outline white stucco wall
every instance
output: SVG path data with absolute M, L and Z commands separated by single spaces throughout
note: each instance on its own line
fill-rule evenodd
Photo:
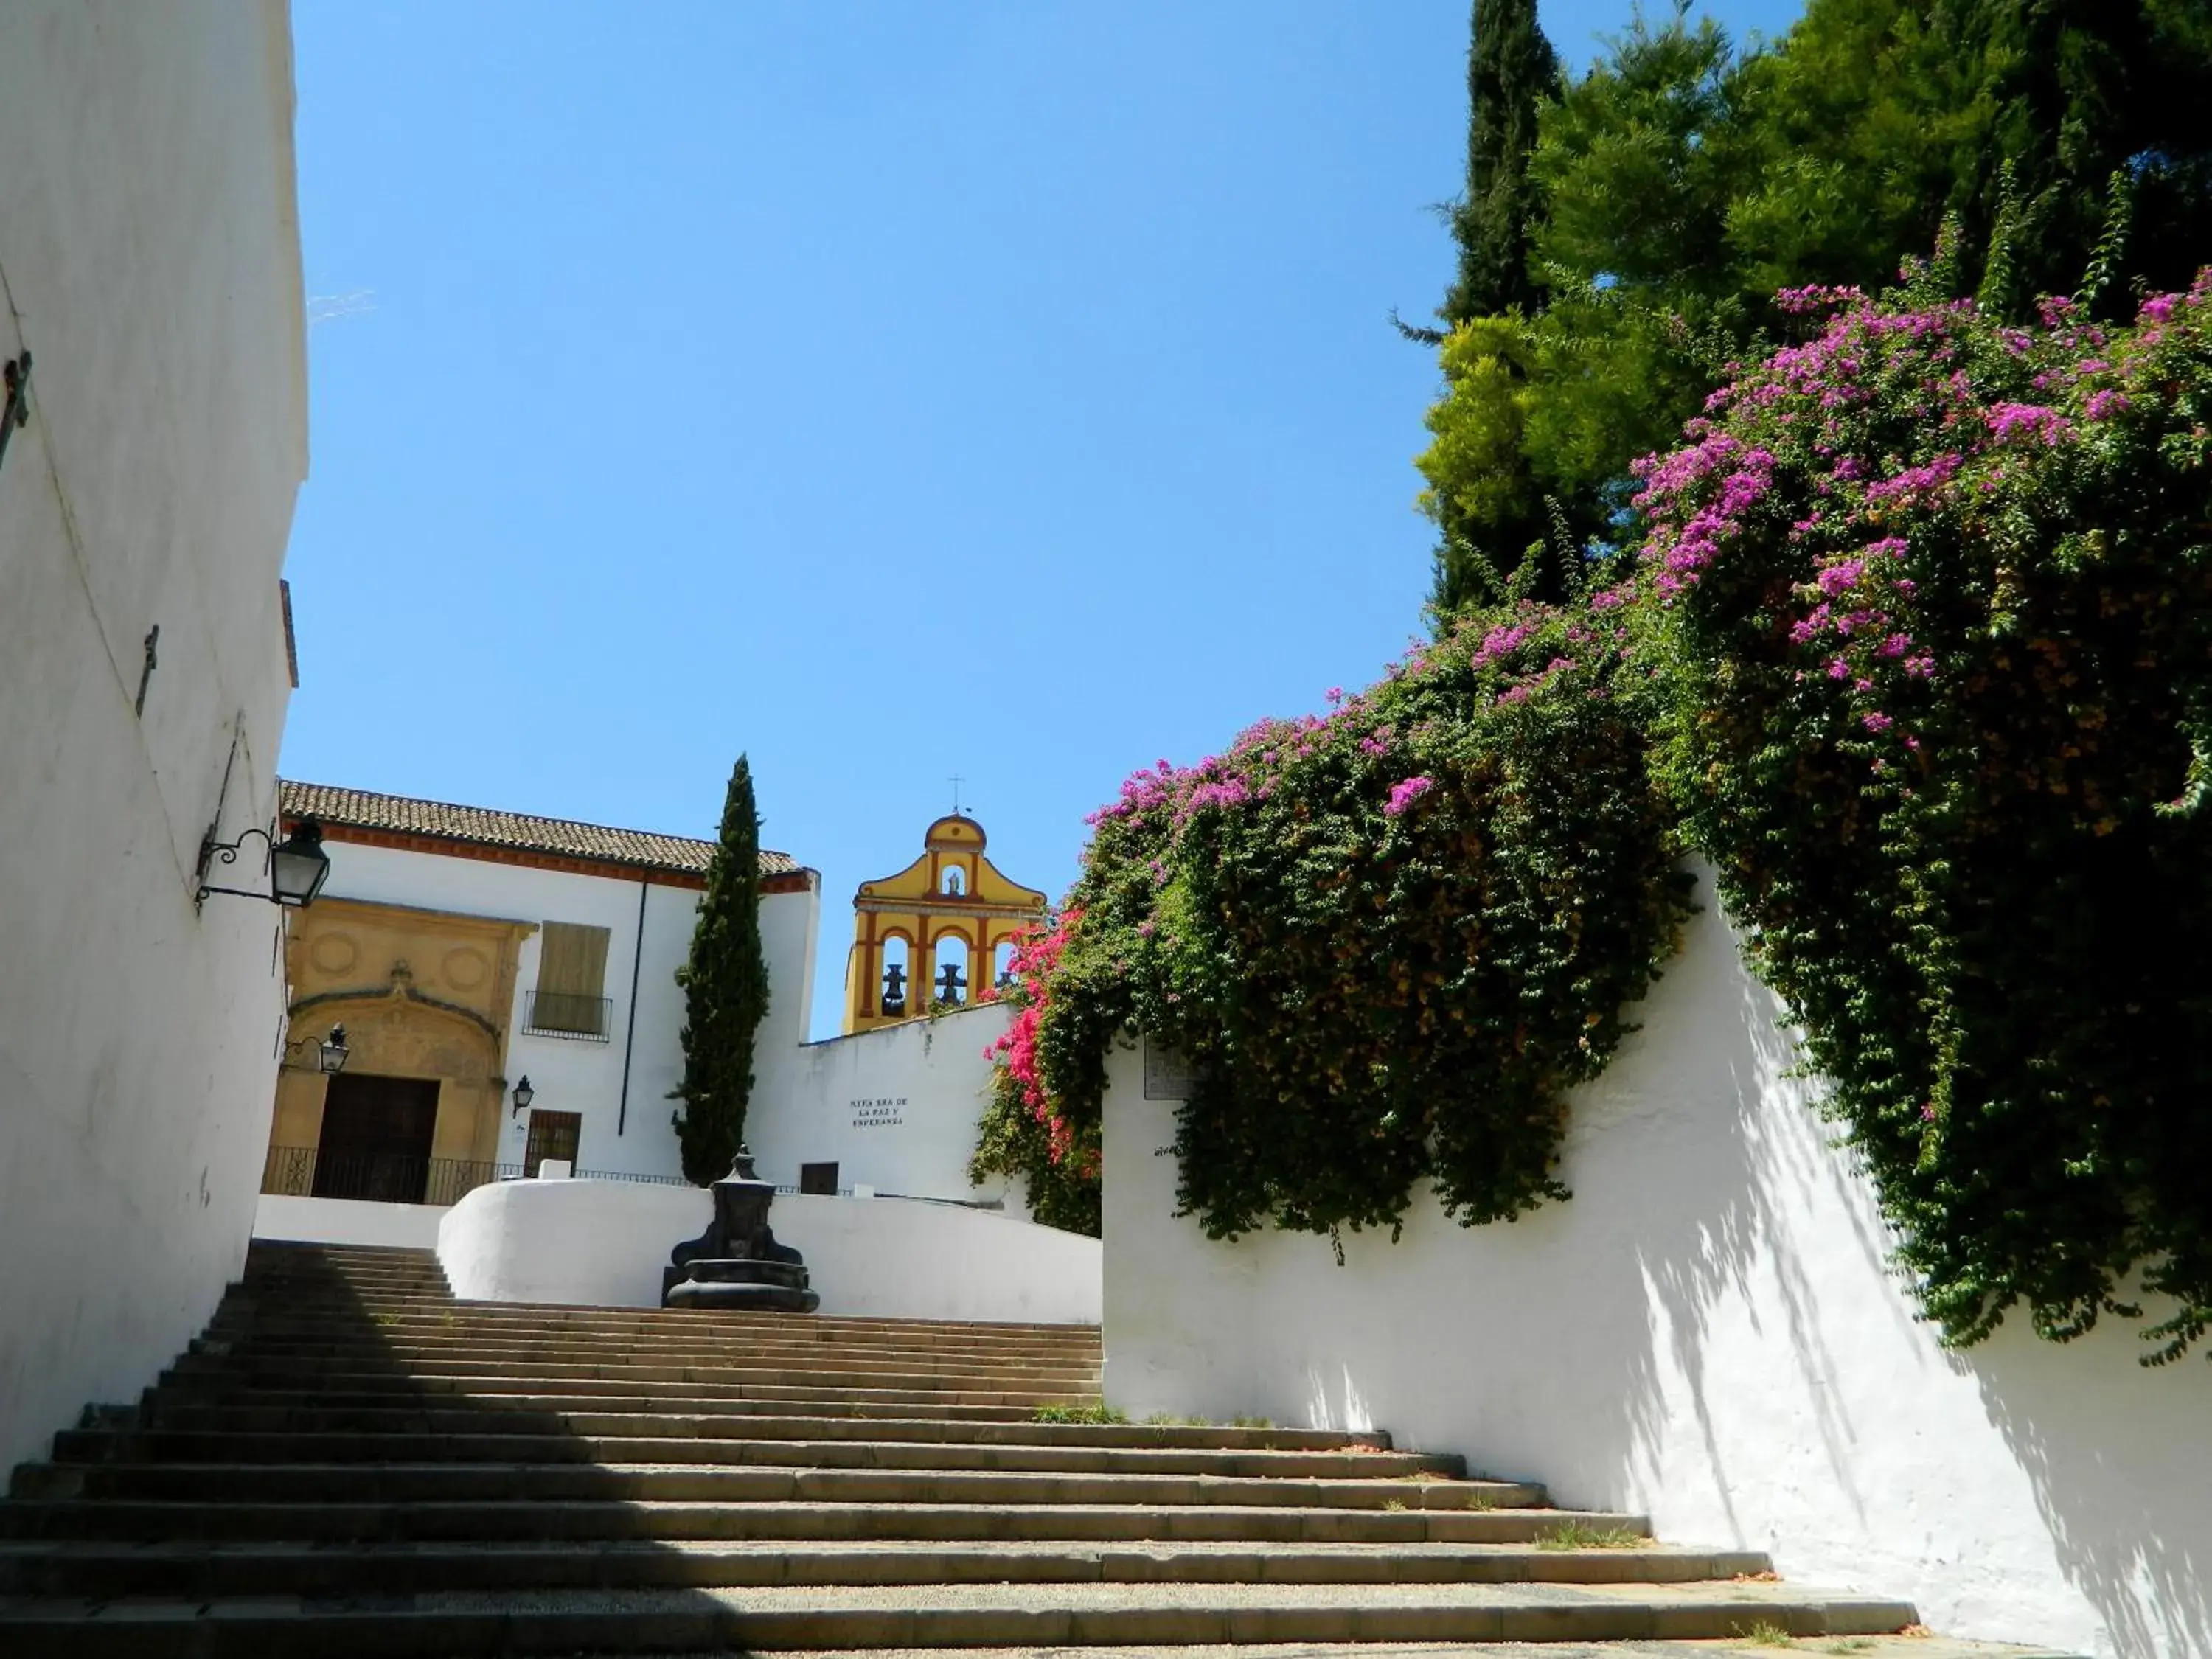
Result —
M 870 1185 L 881 1194 L 1000 1203 L 1009 1213 L 1028 1218 L 1021 1182 L 995 1178 L 980 1188 L 970 1184 L 966 1166 L 975 1150 L 992 1070 L 983 1051 L 1006 1030 L 1012 1013 L 1007 1005 L 986 1002 L 927 1021 L 920 1019 L 807 1045 L 798 1050 L 774 1090 L 757 1088 L 746 1133 L 763 1177 L 796 1186 L 802 1164 L 835 1161 L 841 1188 Z
M 198 847 L 212 820 L 226 839 L 273 816 L 275 763 L 289 692 L 278 579 L 306 453 L 305 373 L 288 15 L 280 0 L 164 0 L 161 4 L 17 0 L 0 11 L 0 356 L 34 355 L 31 416 L 0 462 L 0 1467 L 34 1455 L 89 1401 L 133 1399 L 206 1320 L 244 1257 L 269 1125 L 283 997 L 274 907 L 230 897 L 192 907 Z M 147 634 L 159 626 L 158 665 L 135 713 Z
M 1464 1452 L 1479 1469 L 1547 1480 L 1562 1501 L 1649 1513 L 1664 1539 L 1767 1548 L 1787 1576 L 1908 1596 L 1939 1631 L 2171 1659 L 2212 1655 L 2212 1370 L 2200 1355 L 2160 1370 L 2140 1368 L 2131 1331 L 2111 1327 L 2064 1347 L 2039 1342 L 2015 1320 L 1985 1345 L 1956 1354 L 1940 1348 L 1884 1264 L 1888 1242 L 1865 1183 L 1808 1105 L 1771 997 L 1743 970 L 1727 924 L 1708 910 L 1639 1014 L 1643 1024 L 1602 1079 L 1577 1094 L 1562 1174 L 1575 1196 L 1510 1224 L 1462 1230 L 1424 1200 L 1394 1247 L 1386 1235 L 1347 1236 L 1342 1268 L 1322 1237 L 1278 1235 L 1211 1243 L 1190 1218 L 1174 1218 L 1173 1103 L 1143 1100 L 1140 1056 L 1116 1054 L 1105 1109 L 1106 1397 L 1133 1413 L 1264 1414 L 1286 1423 L 1387 1428 L 1413 1447 Z
M 550 921 L 605 927 L 610 933 L 605 988 L 611 1001 L 610 1039 L 605 1044 L 527 1034 L 523 1029 L 529 994 L 536 986 L 541 938 L 534 932 L 523 944 L 509 1024 L 508 1078 L 530 1077 L 537 1109 L 580 1113 L 578 1166 L 614 1173 L 680 1174 L 670 1094 L 681 1076 L 684 998 L 673 975 L 689 954 L 700 896 L 696 890 L 333 841 L 326 843 L 333 867 L 325 890 L 331 896 L 538 923 Z M 809 1028 L 819 890 L 763 895 L 760 923 L 771 987 L 770 1008 L 757 1035 L 755 1100 L 766 1102 L 787 1091 L 796 1054 Z M 526 1151 L 528 1116 L 507 1114 L 499 1159 L 520 1164 Z M 632 1042 L 626 1107 L 623 1085 L 624 1048 Z M 641 892 L 644 896 L 642 951 L 639 948 Z M 389 964 L 364 964 L 364 972 L 380 973 Z
M 994 1214 L 914 1200 L 785 1195 L 776 1198 L 769 1218 L 777 1239 L 801 1251 L 824 1314 L 985 1322 L 1097 1323 L 1101 1304 L 1101 1253 L 1097 1241 Z M 662 1269 L 676 1243 L 702 1233 L 713 1214 L 707 1189 L 576 1180 L 510 1182 L 476 1189 L 453 1207 L 440 1226 L 437 1249 L 455 1294 L 469 1299 L 638 1307 L 659 1306 Z
M 258 1200 L 252 1230 L 254 1238 L 351 1245 L 433 1249 L 437 1247 L 440 1224 L 451 1206 L 264 1194 Z

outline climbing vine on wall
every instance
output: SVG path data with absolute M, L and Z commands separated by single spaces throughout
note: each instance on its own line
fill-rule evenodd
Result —
M 2063 1339 L 2130 1306 L 2131 1277 L 2163 1304 L 2148 1330 L 2154 1363 L 2178 1355 L 2212 1322 L 2212 303 L 2204 278 L 2190 293 L 2148 299 L 2133 326 L 2100 328 L 2067 301 L 2045 302 L 2041 327 L 2003 327 L 1963 301 L 1879 305 L 1849 289 L 1784 295 L 1808 320 L 1808 337 L 1717 392 L 1682 449 L 1645 465 L 1641 506 L 1652 528 L 1639 573 L 1609 595 L 1648 632 L 1662 773 L 1765 975 L 1784 997 L 1893 1224 L 1928 1311 L 1954 1342 L 1978 1340 L 2017 1303 L 2043 1335 Z
M 1097 815 L 1085 868 L 1055 933 L 1024 952 L 1018 994 L 1027 1000 L 1002 1047 L 998 1126 L 1026 1114 L 1058 1170 L 1095 1173 L 1106 1045 L 1117 1032 L 1139 1030 L 1182 1049 L 1201 1080 L 1177 1120 L 1182 1202 L 1216 1237 L 1268 1224 L 1324 1232 L 1397 1223 L 1422 1179 L 1467 1224 L 1511 1218 L 1565 1192 L 1554 1176 L 1566 1088 L 1601 1070 L 1624 1032 L 1624 1007 L 1642 994 L 1671 948 L 1686 885 L 1672 871 L 1662 805 L 1648 783 L 1644 738 L 1613 693 L 1626 629 L 1607 619 L 1524 603 L 1463 623 L 1323 717 L 1261 722 L 1196 766 L 1141 770 Z
M 1779 295 L 1800 341 L 1733 374 L 1673 453 L 1639 464 L 1639 549 L 1555 608 L 1524 601 L 1468 619 L 1325 718 L 1263 722 L 1198 766 L 1139 771 L 1101 812 L 1068 914 L 1027 963 L 1022 1015 L 1001 1050 L 1000 1094 L 1064 1179 L 1094 1182 L 1106 1046 L 1130 1030 L 1182 1046 L 1203 1079 L 1177 1121 L 1182 1202 L 1217 1237 L 1269 1224 L 1322 1231 L 1395 1223 L 1421 1179 L 1465 1222 L 1508 1219 L 1552 1197 L 1565 1088 L 1601 1070 L 1665 955 L 1684 902 L 1668 855 L 1684 844 L 1711 857 L 1755 966 L 1783 997 L 1849 1143 L 1863 1159 L 1925 1310 L 1953 1343 L 1977 1342 L 2022 1304 L 2039 1334 L 2063 1340 L 2110 1315 L 2144 1319 L 2149 1363 L 2171 1361 L 2212 1326 L 2212 274 L 2109 326 L 2062 299 L 2020 327 L 1949 298 L 1942 257 L 1890 301 L 1828 288 Z

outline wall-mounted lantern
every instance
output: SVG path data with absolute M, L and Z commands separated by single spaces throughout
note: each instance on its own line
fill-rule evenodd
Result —
M 262 898 L 285 908 L 305 908 L 315 899 L 330 874 L 330 860 L 323 849 L 320 826 L 312 818 L 301 820 L 285 839 L 277 842 L 270 831 L 250 827 L 233 843 L 216 842 L 212 829 L 203 842 L 198 867 L 199 884 L 193 900 L 197 909 L 211 893 Z M 234 865 L 247 837 L 261 837 L 267 850 L 270 884 L 267 890 L 213 886 L 206 879 L 212 864 Z
M 343 1070 L 350 1053 L 343 1024 L 335 1024 L 319 1043 L 311 1037 L 304 1037 L 287 1045 L 287 1054 L 313 1044 L 315 1048 L 315 1071 L 325 1075 L 334 1075 Z
M 534 1091 L 526 1073 L 514 1087 L 512 1092 L 513 1109 L 511 1115 L 517 1117 L 529 1108 L 534 1097 Z

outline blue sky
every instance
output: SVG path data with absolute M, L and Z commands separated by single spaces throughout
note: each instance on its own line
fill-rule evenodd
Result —
M 1135 766 L 1209 753 L 1256 716 L 1316 708 L 1328 685 L 1364 684 L 1419 629 L 1431 532 L 1412 507 L 1434 362 L 1387 327 L 1389 308 L 1425 317 L 1449 277 L 1450 246 L 1428 206 L 1454 194 L 1463 155 L 1466 0 L 949 3 L 301 3 L 295 10 L 300 187 L 310 322 L 313 459 L 289 556 L 302 667 L 281 765 L 297 778 L 673 832 L 712 835 L 733 757 L 750 752 L 769 843 L 823 871 L 825 923 L 814 1026 L 833 1031 L 854 888 L 908 862 L 958 774 L 1002 869 L 1056 894 L 1073 878 L 1088 812 Z M 1577 67 L 1629 11 L 1613 1 L 1547 5 L 1545 27 Z M 1774 0 L 1709 7 L 1731 29 L 1779 32 L 1798 8 Z

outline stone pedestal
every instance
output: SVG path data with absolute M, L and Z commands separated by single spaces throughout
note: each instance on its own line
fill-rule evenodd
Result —
M 714 1218 L 704 1235 L 676 1246 L 664 1274 L 663 1305 L 812 1313 L 819 1305 L 819 1295 L 811 1290 L 800 1252 L 776 1242 L 767 1221 L 775 1188 L 757 1177 L 749 1150 L 740 1148 L 729 1176 L 714 1183 Z

